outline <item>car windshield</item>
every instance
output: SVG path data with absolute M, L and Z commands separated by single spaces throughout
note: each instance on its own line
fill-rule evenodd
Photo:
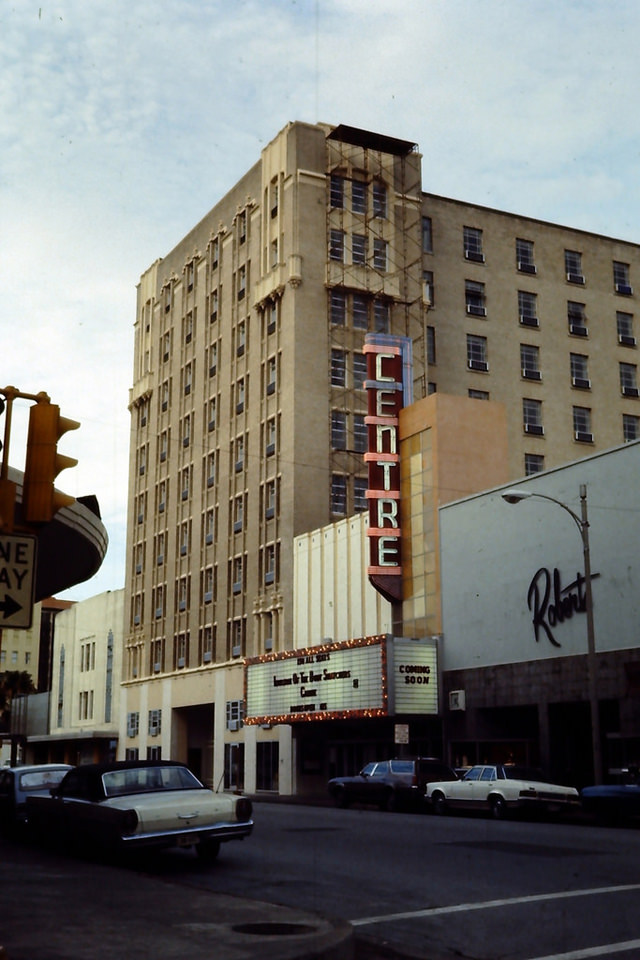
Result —
M 48 770 L 30 771 L 22 773 L 19 780 L 20 790 L 26 792 L 51 789 L 59 784 L 67 772 L 67 767 L 59 770 Z
M 152 766 L 148 767 L 129 768 L 106 772 L 102 776 L 105 796 L 110 797 L 136 793 L 192 789 L 202 789 L 202 785 L 186 767 L 173 767 Z

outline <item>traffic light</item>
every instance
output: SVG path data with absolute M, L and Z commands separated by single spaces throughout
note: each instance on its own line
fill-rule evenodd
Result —
M 31 406 L 30 410 L 26 457 L 23 487 L 23 520 L 28 523 L 47 523 L 59 509 L 74 502 L 74 498 L 54 490 L 54 481 L 60 470 L 77 465 L 77 460 L 57 453 L 57 441 L 68 431 L 79 427 L 80 423 L 60 416 L 59 406 L 50 403 L 48 399 L 39 401 Z

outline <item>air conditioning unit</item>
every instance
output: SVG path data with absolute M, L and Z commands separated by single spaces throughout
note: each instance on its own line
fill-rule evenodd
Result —
M 579 431 L 575 431 L 575 439 L 576 441 L 592 443 L 593 441 L 593 434 L 585 432 Z
M 466 699 L 465 690 L 453 690 L 449 692 L 449 709 L 453 711 L 456 710 L 466 710 Z
M 540 380 L 542 379 L 540 371 L 530 369 L 526 368 L 522 368 L 522 377 L 527 379 L 536 380 Z
M 533 327 L 539 327 L 539 321 L 537 316 L 527 315 L 520 315 L 520 321 L 521 325 Z
M 273 640 L 270 636 L 265 639 L 265 651 L 271 651 L 273 648 Z
M 467 249 L 465 249 L 465 259 L 471 261 L 485 263 L 485 258 L 483 254 L 479 252 Z
M 629 284 L 615 283 L 615 291 L 620 294 L 629 295 L 633 295 L 633 289 Z
M 212 652 L 210 651 L 205 651 L 203 655 L 203 663 L 207 663 L 211 662 L 212 658 Z
M 237 719 L 230 719 L 227 724 L 227 728 L 231 731 L 238 731 L 240 726 L 240 721 Z
M 156 662 L 155 664 L 154 662 L 154 673 L 157 673 L 161 671 L 161 666 L 160 662 Z
M 527 423 L 524 426 L 525 433 L 536 435 L 544 436 L 544 428 L 541 424 Z
M 620 334 L 618 338 L 620 344 L 630 346 L 635 346 L 637 341 L 635 337 L 628 335 Z
M 184 668 L 185 666 L 185 659 L 184 657 L 180 657 L 177 661 L 177 665 L 178 669 Z
M 473 370 L 486 372 L 489 368 L 487 361 L 475 360 L 469 360 L 469 368 Z
M 570 322 L 569 325 L 569 329 L 570 333 L 577 336 L 581 336 L 586 337 L 588 334 L 588 328 L 582 324 Z
M 487 313 L 486 307 L 480 305 L 472 304 L 467 304 L 467 312 L 469 315 L 485 317 Z
M 591 389 L 591 383 L 589 379 L 577 377 L 572 377 L 572 386 L 583 389 Z
M 535 274 L 537 273 L 537 269 L 535 265 L 527 262 L 518 261 L 517 267 L 519 271 L 524 273 Z
M 232 657 L 236 658 L 241 656 L 241 654 L 242 650 L 240 645 L 237 645 L 232 647 Z
M 575 283 L 583 285 L 585 284 L 585 279 L 583 275 L 571 273 L 567 273 L 566 277 L 568 282 Z
M 637 397 L 640 395 L 638 387 L 626 386 L 622 388 L 622 395 L 630 397 Z

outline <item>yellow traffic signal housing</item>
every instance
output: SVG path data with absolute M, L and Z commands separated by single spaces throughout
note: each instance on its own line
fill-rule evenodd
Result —
M 39 401 L 30 407 L 28 436 L 23 488 L 23 519 L 28 523 L 47 523 L 60 508 L 74 502 L 75 498 L 54 490 L 54 480 L 61 470 L 77 465 L 78 460 L 58 454 L 57 449 L 58 440 L 69 430 L 76 429 L 81 425 L 77 422 L 60 416 L 60 407 L 45 401 Z

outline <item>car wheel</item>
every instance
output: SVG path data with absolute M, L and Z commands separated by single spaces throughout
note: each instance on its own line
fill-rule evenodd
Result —
M 336 807 L 340 808 L 344 808 L 348 807 L 349 801 L 346 792 L 343 788 L 340 788 L 335 791 L 334 796 L 334 803 Z
M 438 791 L 433 793 L 431 799 L 433 812 L 438 815 L 443 815 L 447 813 L 447 808 L 446 799 L 443 793 Z
M 494 819 L 504 819 L 506 815 L 506 805 L 504 799 L 499 796 L 491 797 L 490 806 L 491 814 Z
M 216 840 L 205 840 L 196 845 L 196 851 L 198 856 L 203 862 L 210 863 L 215 862 L 220 850 L 220 842 Z

